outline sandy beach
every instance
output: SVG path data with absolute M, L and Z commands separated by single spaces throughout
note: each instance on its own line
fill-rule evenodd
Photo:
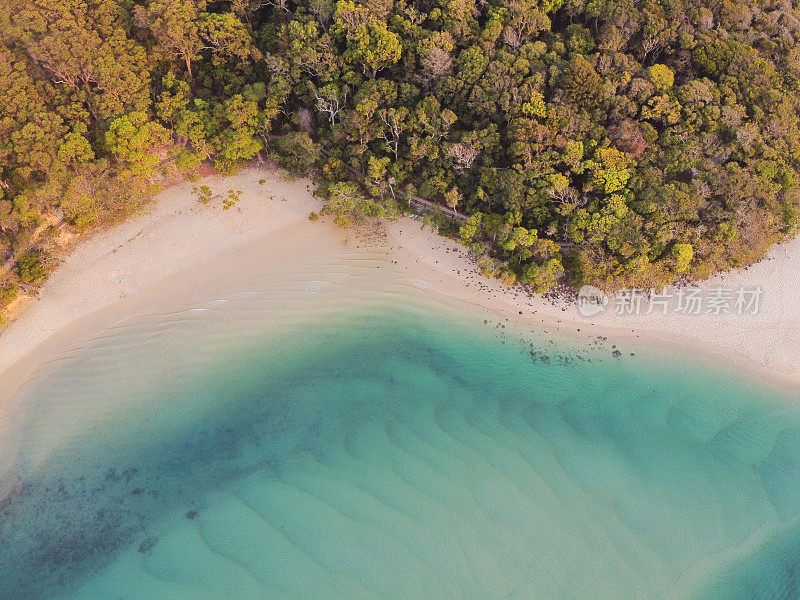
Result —
M 208 177 L 202 181 L 218 196 L 208 204 L 201 204 L 191 190 L 196 184 L 184 182 L 164 190 L 146 212 L 114 228 L 89 235 L 70 252 L 41 289 L 37 298 L 27 301 L 13 321 L 0 331 L 0 394 L 12 387 L 39 365 L 62 352 L 84 332 L 99 331 L 133 311 L 156 310 L 161 302 L 167 306 L 190 294 L 192 286 L 205 285 L 213 278 L 221 287 L 234 270 L 256 270 L 268 261 L 290 266 L 297 257 L 322 256 L 333 246 L 346 247 L 374 262 L 388 264 L 400 271 L 408 284 L 442 298 L 465 301 L 556 335 L 576 335 L 589 341 L 600 335 L 616 340 L 636 338 L 657 340 L 680 350 L 716 354 L 787 385 L 800 384 L 800 272 L 800 239 L 773 249 L 767 259 L 747 269 L 718 276 L 698 286 L 707 304 L 694 314 L 679 314 L 675 292 L 668 305 L 650 311 L 646 297 L 636 311 L 611 297 L 604 311 L 586 318 L 574 303 L 535 296 L 481 276 L 465 249 L 408 218 L 341 231 L 327 218 L 309 222 L 308 215 L 322 204 L 312 194 L 310 181 L 288 179 L 274 169 L 251 167 L 232 177 Z M 737 311 L 733 301 L 738 289 L 760 289 L 758 310 Z M 261 262 L 245 261 L 237 267 L 235 257 L 239 250 L 256 245 L 263 249 Z M 242 190 L 241 201 L 231 210 L 223 211 L 220 197 L 229 189 Z M 710 298 L 722 295 L 730 296 L 726 305 L 714 310 Z M 214 266 L 222 256 L 227 256 L 224 272 L 214 273 Z
M 557 333 L 595 339 L 598 335 L 621 341 L 635 339 L 654 342 L 688 354 L 699 352 L 706 356 L 719 357 L 761 377 L 793 387 L 800 385 L 800 279 L 800 239 L 776 246 L 764 260 L 745 269 L 723 273 L 695 285 L 694 297 L 702 299 L 681 313 L 681 292 L 674 288 L 655 291 L 664 296 L 663 307 L 655 297 L 651 309 L 647 291 L 627 291 L 628 300 L 619 295 L 609 296 L 604 311 L 588 317 L 580 312 L 576 301 L 549 299 L 502 285 L 499 280 L 483 277 L 463 247 L 420 226 L 417 222 L 405 219 L 387 226 L 388 238 L 392 251 L 414 276 L 426 282 L 438 293 L 468 301 L 517 321 L 521 320 Z M 683 304 L 685 309 L 690 292 L 684 289 Z M 736 304 L 740 293 L 744 301 L 740 308 Z

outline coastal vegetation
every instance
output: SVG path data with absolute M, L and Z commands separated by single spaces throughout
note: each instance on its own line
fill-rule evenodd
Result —
M 123 217 L 137 210 L 170 176 L 195 172 L 204 161 L 226 174 L 261 156 L 299 174 L 313 176 L 338 224 L 402 210 L 415 198 L 430 200 L 457 219 L 440 220 L 441 228 L 472 248 L 486 272 L 544 291 L 560 280 L 573 285 L 657 285 L 682 277 L 700 278 L 759 259 L 772 244 L 796 233 L 799 212 L 800 122 L 800 9 L 783 0 L 413 0 L 20 0 L 0 6 L 0 285 L 0 307 L 15 298 L 19 286 L 36 285 L 46 277 L 59 232 L 66 227 L 79 232 Z M 232 189 L 222 203 L 232 207 L 239 195 Z

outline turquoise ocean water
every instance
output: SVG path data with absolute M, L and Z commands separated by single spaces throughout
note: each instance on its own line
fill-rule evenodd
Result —
M 579 351 L 487 317 L 379 295 L 364 300 L 263 318 L 254 300 L 151 315 L 119 324 L 42 368 L 6 409 L 1 471 L 12 488 L 0 502 L 0 597 L 6 600 L 401 599 L 800 599 L 800 405 L 796 397 L 750 381 L 729 369 L 652 352 L 612 356 L 609 347 Z

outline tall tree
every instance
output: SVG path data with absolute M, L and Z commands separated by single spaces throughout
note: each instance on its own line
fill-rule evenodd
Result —
M 133 10 L 137 25 L 150 31 L 157 43 L 167 54 L 180 58 L 184 61 L 187 72 L 192 76 L 192 61 L 198 57 L 203 45 L 200 35 L 206 4 L 206 0 L 151 0 L 146 6 L 138 6 Z

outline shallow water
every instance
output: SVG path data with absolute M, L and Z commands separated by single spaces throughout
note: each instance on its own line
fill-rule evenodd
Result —
M 445 310 L 384 289 L 342 297 L 307 310 L 330 283 L 297 279 L 279 289 L 253 285 L 217 300 L 132 319 L 105 331 L 43 368 L 18 392 L 5 411 L 0 472 L 15 487 L 0 504 L 0 594 L 3 599 L 273 599 L 714 598 L 790 599 L 800 597 L 800 412 L 791 396 L 745 380 L 725 368 L 654 353 L 612 358 L 609 347 L 583 352 L 467 311 Z

